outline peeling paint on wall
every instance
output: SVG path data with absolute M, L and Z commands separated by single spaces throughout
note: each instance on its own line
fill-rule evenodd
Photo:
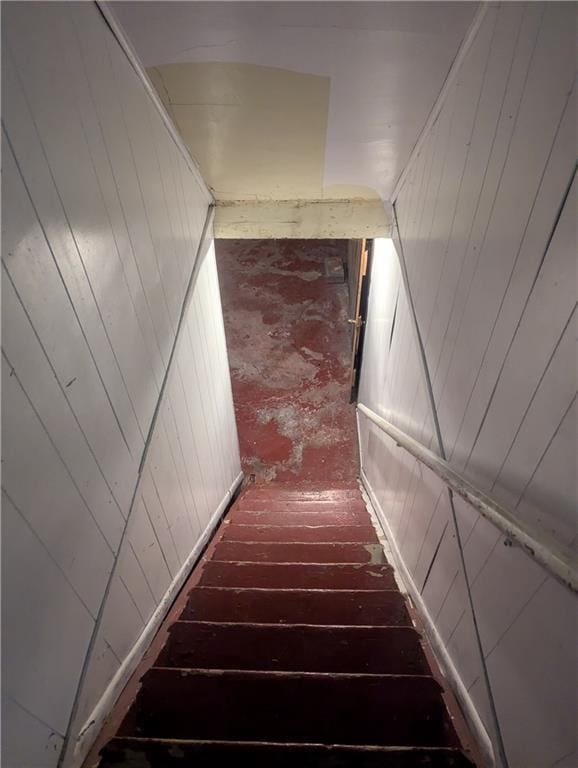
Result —
M 153 79 L 192 154 L 199 164 L 203 175 L 218 200 L 291 199 L 322 198 L 330 78 L 249 64 L 209 62 L 171 64 L 153 68 Z
M 219 205 L 215 219 L 216 236 L 223 238 L 335 238 L 390 236 L 390 223 L 378 193 L 370 187 L 352 184 L 334 184 L 324 188 L 327 124 L 330 89 L 330 78 L 249 64 L 206 62 L 169 64 L 149 69 L 149 74 L 158 92 L 199 166 Z

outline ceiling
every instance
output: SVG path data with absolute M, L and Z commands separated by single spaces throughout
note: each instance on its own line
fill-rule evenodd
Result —
M 153 80 L 217 199 L 225 200 L 250 199 L 388 199 L 427 118 L 478 6 L 475 2 L 142 2 L 114 2 L 114 11 Z

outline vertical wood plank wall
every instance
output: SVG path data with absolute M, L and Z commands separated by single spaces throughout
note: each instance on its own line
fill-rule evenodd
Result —
M 68 727 L 72 744 L 239 475 L 240 465 L 214 253 L 212 247 L 202 267 L 185 320 L 133 510 L 123 538 L 141 459 L 174 338 L 178 319 L 210 201 L 208 192 L 192 171 L 119 44 L 93 3 L 15 3 L 2 5 L 3 39 L 2 431 L 3 723 L 2 765 L 11 768 L 57 766 Z M 118 564 L 105 599 L 105 590 L 116 559 Z
M 395 202 L 401 239 L 445 449 L 452 465 L 523 518 L 566 546 L 576 544 L 576 348 L 576 182 L 575 5 L 559 3 L 493 3 Z M 551 578 L 520 550 L 505 546 L 497 530 L 460 499 L 455 500 L 483 648 L 511 768 L 575 766 L 575 688 L 576 642 L 575 597 Z M 363 470 L 393 532 L 398 549 L 457 670 L 488 730 L 492 728 L 446 494 L 439 481 L 360 416 Z M 408 306 L 393 245 L 385 240 L 376 245 L 360 400 L 433 449 L 438 450 Z

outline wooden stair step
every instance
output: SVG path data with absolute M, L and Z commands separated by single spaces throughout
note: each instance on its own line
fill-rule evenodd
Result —
M 429 675 L 429 667 L 416 630 L 411 627 L 367 627 L 229 624 L 179 621 L 171 626 L 169 638 L 155 664 L 162 667 L 323 672 L 367 673 Z
M 230 522 L 240 524 L 274 525 L 291 526 L 328 525 L 369 525 L 369 516 L 365 508 L 351 509 L 332 508 L 331 510 L 320 510 L 286 511 L 264 510 L 259 511 L 235 508 L 230 513 L 227 518 Z
M 385 563 L 385 557 L 381 545 L 377 544 L 355 544 L 333 543 L 326 544 L 304 543 L 258 543 L 222 541 L 216 545 L 213 555 L 213 560 L 230 561 L 292 563 L 362 563 L 381 564 Z
M 337 736 L 340 743 L 402 746 L 458 746 L 457 737 L 443 702 L 440 686 L 431 676 L 382 676 L 223 671 L 214 672 L 153 667 L 144 677 L 139 695 L 127 714 L 119 730 L 119 736 L 139 736 L 145 734 L 151 738 L 167 738 L 254 741 L 335 743 Z
M 312 543 L 374 543 L 378 541 L 375 531 L 371 525 L 349 525 L 345 526 L 333 525 L 311 526 L 286 526 L 270 525 L 238 524 L 229 522 L 224 524 L 222 541 L 271 542 Z
M 286 743 L 282 744 L 251 742 L 171 740 L 125 737 L 115 737 L 102 751 L 101 768 L 184 768 L 190 766 L 197 768 L 214 768 L 230 764 L 237 768 L 333 768 L 474 768 L 473 764 L 460 750 L 452 748 L 351 746 Z
M 122 724 L 101 753 L 100 768 L 165 768 L 190 766 L 205 768 L 232 763 L 237 768 L 467 768 L 474 766 L 461 747 L 440 686 L 434 677 L 403 593 L 399 591 L 358 488 L 349 484 L 326 490 L 317 486 L 249 486 L 232 507 L 216 539 L 201 562 L 177 622 L 173 621 L 160 654 L 141 679 L 140 690 L 129 709 L 121 709 Z
M 381 589 L 390 590 L 397 588 L 392 568 L 388 565 L 346 564 L 310 564 L 223 562 L 209 560 L 203 564 L 200 582 L 201 586 L 325 589 Z
M 353 591 L 349 590 L 329 591 L 254 589 L 196 587 L 190 593 L 180 619 L 233 622 L 304 624 L 395 626 L 411 626 L 411 621 L 402 594 L 398 591 Z
M 273 500 L 250 498 L 243 498 L 235 506 L 238 510 L 249 511 L 271 511 L 290 513 L 299 513 L 310 512 L 325 513 L 329 514 L 336 510 L 365 512 L 367 515 L 367 510 L 362 500 L 351 499 L 345 502 L 321 501 L 291 500 Z
M 351 500 L 362 501 L 362 496 L 359 487 L 347 487 L 326 489 L 313 487 L 305 488 L 290 487 L 286 488 L 278 484 L 274 486 L 247 486 L 240 497 L 241 500 L 248 498 L 253 498 L 279 500 L 316 501 L 331 501 L 334 503 L 341 503 Z

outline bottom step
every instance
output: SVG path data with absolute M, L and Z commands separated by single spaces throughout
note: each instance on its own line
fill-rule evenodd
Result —
M 101 752 L 102 757 L 99 768 L 182 768 L 193 765 L 197 768 L 212 768 L 223 765 L 233 765 L 237 768 L 321 768 L 473 768 L 473 764 L 458 750 L 449 748 L 359 747 L 289 744 L 184 741 L 116 737 Z
M 458 747 L 459 743 L 442 698 L 439 684 L 430 676 L 361 675 L 203 670 L 152 667 L 144 676 L 139 694 L 120 727 L 119 736 L 191 740 L 335 744 L 337 733 L 341 743 L 362 745 L 442 747 Z

